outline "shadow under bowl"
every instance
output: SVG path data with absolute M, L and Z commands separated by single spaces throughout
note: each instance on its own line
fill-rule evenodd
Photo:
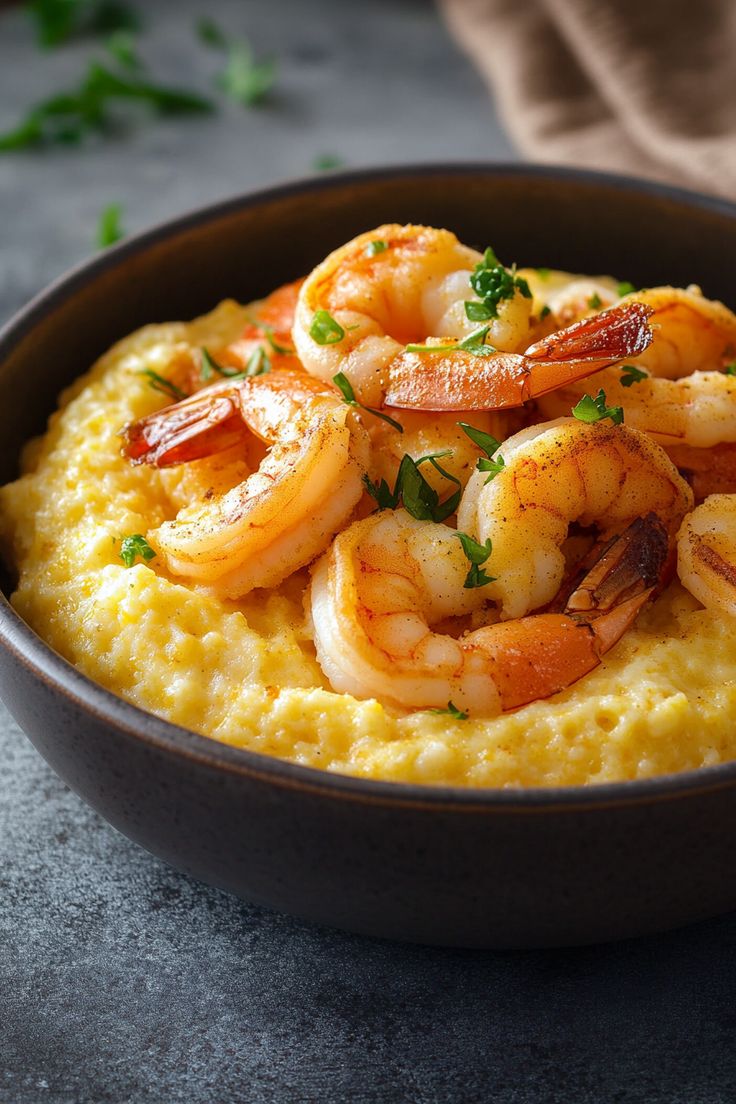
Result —
M 373 935 L 443 945 L 498 948 L 556 946 L 602 941 L 665 929 L 736 908 L 736 763 L 646 781 L 541 790 L 479 790 L 374 782 L 321 772 L 216 743 L 143 712 L 88 680 L 39 639 L 3 598 L 0 604 L 0 693 L 24 730 L 61 778 L 121 831 L 179 869 L 250 900 L 323 923 Z M 15 478 L 21 444 L 42 430 L 58 393 L 116 340 L 147 322 L 191 318 L 230 296 L 246 302 L 307 271 L 333 247 L 380 222 L 414 222 L 447 227 L 479 249 L 491 242 L 501 257 L 574 271 L 614 273 L 639 285 L 700 283 L 707 294 L 736 303 L 736 206 L 660 186 L 571 170 L 481 165 L 443 165 L 337 175 L 273 189 L 210 207 L 128 240 L 61 279 L 20 314 L 0 333 L 0 480 Z

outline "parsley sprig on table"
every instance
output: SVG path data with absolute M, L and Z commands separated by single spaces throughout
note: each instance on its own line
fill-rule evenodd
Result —
M 35 24 L 38 43 L 45 48 L 56 47 L 74 36 L 91 33 L 112 33 L 120 31 L 133 31 L 139 28 L 140 20 L 136 11 L 118 0 L 31 0 L 25 6 Z
M 61 143 L 78 143 L 87 134 L 104 131 L 111 125 L 112 119 L 110 109 L 113 104 L 138 102 L 162 114 L 175 114 L 212 111 L 213 104 L 198 93 L 162 85 L 135 76 L 118 74 L 99 61 L 92 61 L 79 85 L 75 88 L 48 98 L 33 106 L 16 127 L 0 135 L 0 153 L 36 146 Z
M 258 59 L 248 40 L 241 36 L 233 36 L 223 30 L 212 19 L 204 18 L 197 23 L 197 32 L 201 41 L 214 48 L 226 51 L 226 62 L 216 81 L 217 85 L 227 96 L 246 107 L 252 107 L 262 102 L 271 90 L 276 79 L 277 67 L 275 59 L 271 57 Z
M 106 248 L 124 238 L 124 231 L 121 224 L 122 206 L 118 203 L 111 203 L 102 210 L 99 217 L 97 231 L 97 244 L 100 249 Z

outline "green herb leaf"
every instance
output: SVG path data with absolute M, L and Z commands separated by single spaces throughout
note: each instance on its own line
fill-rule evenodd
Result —
M 732 376 L 736 375 L 736 360 L 724 366 L 723 372 L 727 375 Z
M 314 341 L 320 345 L 332 345 L 340 342 L 345 337 L 345 330 L 331 315 L 327 310 L 322 309 L 317 311 L 314 316 L 309 331 L 310 335 Z
M 211 102 L 198 94 L 158 85 L 135 77 L 118 75 L 98 62 L 92 62 L 79 86 L 71 91 L 53 96 L 32 107 L 16 127 L 0 136 L 0 151 L 7 152 L 38 145 L 77 142 L 86 134 L 96 130 L 104 130 L 109 123 L 109 105 L 117 101 L 138 101 L 161 113 L 169 114 L 210 111 L 212 106 Z
M 261 375 L 270 372 L 272 365 L 270 359 L 262 346 L 259 346 L 251 355 L 242 374 L 245 377 L 252 377 Z
M 544 320 L 551 312 L 551 308 L 546 304 L 544 304 L 541 309 L 539 317 L 540 317 L 540 320 Z
M 617 286 L 617 293 L 620 298 L 632 293 L 637 290 L 634 284 L 628 281 L 620 281 Z
M 283 345 L 276 341 L 272 327 L 260 325 L 264 332 L 267 340 L 274 353 L 286 356 L 295 355 L 295 348 Z
M 277 70 L 276 61 L 272 58 L 257 60 L 249 43 L 242 38 L 228 42 L 228 58 L 225 68 L 219 76 L 217 82 L 222 91 L 232 99 L 247 107 L 251 107 L 261 103 L 272 89 L 276 76 Z
M 393 491 L 383 477 L 379 482 L 372 482 L 367 474 L 362 477 L 363 483 L 368 493 L 374 498 L 378 505 L 378 510 L 389 509 L 394 509 L 398 507 L 400 496 L 399 490 L 396 487 Z
M 222 377 L 232 379 L 239 379 L 269 371 L 271 367 L 270 361 L 261 346 L 252 354 L 244 371 L 222 365 L 211 355 L 207 348 L 201 346 L 200 378 L 204 381 L 209 381 L 215 373 Z M 261 363 L 260 356 L 265 357 L 266 365 L 259 371 L 248 371 L 249 366 L 258 367 Z
M 600 309 L 602 305 L 602 301 L 600 297 L 596 292 L 587 300 L 588 307 L 595 310 Z
M 120 30 L 113 33 L 108 39 L 106 45 L 109 52 L 125 69 L 138 70 L 143 67 L 135 48 L 135 39 L 129 31 Z
M 171 381 L 160 375 L 152 369 L 147 368 L 140 371 L 139 374 L 147 377 L 151 388 L 165 395 L 174 401 L 178 401 L 187 397 L 186 393 Z
M 201 42 L 214 48 L 223 49 L 227 47 L 227 37 L 220 27 L 213 19 L 206 17 L 202 17 L 197 21 L 196 28 L 197 35 Z
M 344 373 L 340 372 L 333 377 L 333 382 L 341 392 L 344 400 L 347 404 L 363 410 L 384 421 L 399 432 L 403 432 L 403 426 L 397 421 L 386 414 L 373 408 L 368 407 L 361 403 L 356 399 L 352 385 Z
M 489 483 L 505 466 L 504 458 L 500 455 L 494 456 L 501 444 L 491 435 L 472 426 L 467 423 L 459 422 L 458 424 L 472 441 L 486 453 L 487 458 L 479 458 L 476 466 L 477 470 L 489 473 L 485 483 Z
M 485 338 L 490 327 L 486 325 L 474 331 L 461 341 L 448 344 L 418 344 L 410 343 L 405 347 L 407 352 L 420 353 L 437 353 L 459 351 L 467 352 L 477 356 L 489 356 L 497 351 L 494 346 L 485 343 Z
M 124 237 L 124 232 L 121 225 L 122 206 L 118 203 L 111 203 L 103 209 L 99 217 L 97 231 L 97 244 L 100 249 L 107 248 Z
M 120 557 L 126 567 L 132 567 L 138 556 L 147 563 L 157 555 L 142 534 L 133 534 L 123 538 L 121 544 Z
M 133 31 L 139 29 L 139 17 L 127 5 L 116 0 L 31 0 L 26 6 L 35 23 L 37 38 L 40 45 L 46 48 L 58 46 L 72 36 L 92 32 Z
M 466 301 L 464 305 L 467 318 L 472 321 L 484 321 L 498 317 L 498 307 L 503 300 L 512 299 L 517 291 L 525 298 L 531 298 L 531 292 L 525 279 L 516 275 L 516 266 L 508 269 L 499 262 L 493 250 L 489 246 L 485 251 L 483 260 L 476 265 L 470 279 L 470 286 L 481 302 Z
M 375 239 L 368 243 L 365 250 L 365 256 L 372 257 L 379 254 L 388 248 L 386 242 L 378 239 Z
M 321 172 L 334 170 L 343 166 L 344 162 L 342 158 L 333 154 L 326 153 L 326 154 L 317 155 L 312 162 L 312 170 Z
M 633 365 L 621 364 L 622 372 L 620 379 L 622 386 L 629 387 L 636 383 L 648 378 L 647 372 L 640 370 Z
M 464 582 L 464 589 L 471 589 L 483 586 L 495 580 L 495 577 L 489 576 L 481 567 L 490 557 L 492 550 L 492 545 L 490 537 L 481 545 L 466 533 L 457 532 L 455 536 L 460 540 L 464 554 L 472 566 Z
M 448 715 L 457 720 L 467 720 L 469 715 L 458 708 L 450 701 L 449 701 L 446 709 L 431 709 L 427 711 L 436 715 Z
M 614 425 L 622 424 L 624 419 L 624 412 L 622 407 L 606 407 L 606 399 L 604 391 L 600 389 L 595 399 L 586 393 L 572 410 L 572 415 L 579 420 L 586 423 L 595 423 L 609 417 Z
M 494 459 L 479 458 L 476 468 L 480 471 L 489 473 L 487 478 L 484 482 L 485 485 L 492 481 L 505 467 L 505 460 L 500 454 Z
M 538 267 L 536 270 L 538 275 L 540 279 L 545 280 L 549 278 L 551 270 L 547 267 Z

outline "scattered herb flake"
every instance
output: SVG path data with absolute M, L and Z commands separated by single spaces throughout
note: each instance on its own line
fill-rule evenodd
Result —
M 343 166 L 344 162 L 342 158 L 333 154 L 326 153 L 326 154 L 317 155 L 312 162 L 312 170 L 321 172 L 334 170 Z
M 485 338 L 491 326 L 486 324 L 474 331 L 461 341 L 448 344 L 415 344 L 411 343 L 406 346 L 406 351 L 414 353 L 436 353 L 460 351 L 467 352 L 477 356 L 489 356 L 497 351 L 494 346 L 485 343 Z
M 142 534 L 134 534 L 124 537 L 121 542 L 120 557 L 126 567 L 132 567 L 138 556 L 147 563 L 155 557 L 156 553 Z
M 448 715 L 457 720 L 468 720 L 468 713 L 461 710 L 452 703 L 452 701 L 448 701 L 447 708 L 443 709 L 431 709 L 427 712 L 437 715 Z
M 572 410 L 572 416 L 585 423 L 596 423 L 609 417 L 614 425 L 621 425 L 624 420 L 624 412 L 622 407 L 606 407 L 606 399 L 604 391 L 600 389 L 595 399 L 586 393 Z
M 223 49 L 227 48 L 227 37 L 220 27 L 213 19 L 206 17 L 201 17 L 196 24 L 196 33 L 201 42 L 214 48 Z
M 345 335 L 345 330 L 331 315 L 327 310 L 322 309 L 316 312 L 312 321 L 309 332 L 313 340 L 320 345 L 331 345 L 341 342 Z
M 495 577 L 489 576 L 483 569 L 481 565 L 485 564 L 492 552 L 492 543 L 489 537 L 484 544 L 480 544 L 467 534 L 458 531 L 455 535 L 460 540 L 464 553 L 471 566 L 464 582 L 464 589 L 474 589 L 495 581 Z
M 597 310 L 601 308 L 604 303 L 596 291 L 592 296 L 588 299 L 587 304 L 590 309 Z
M 500 455 L 493 456 L 500 447 L 500 442 L 493 436 L 466 423 L 460 422 L 458 424 L 466 434 L 480 449 L 486 453 L 486 458 L 479 458 L 476 466 L 477 470 L 489 473 L 485 483 L 489 483 L 505 466 L 505 459 Z
M 366 256 L 371 257 L 378 255 L 387 249 L 387 244 L 384 240 L 376 239 L 368 243 L 365 250 Z
M 118 203 L 111 203 L 102 210 L 99 217 L 97 231 L 97 244 L 100 249 L 106 248 L 116 243 L 124 237 L 124 231 L 121 224 L 122 206 Z
M 551 308 L 546 304 L 544 304 L 541 309 L 539 317 L 540 317 L 540 320 L 544 320 L 551 312 Z
M 333 383 L 337 386 L 341 393 L 346 404 L 363 410 L 384 421 L 399 432 L 403 432 L 403 426 L 397 421 L 386 414 L 373 408 L 368 407 L 358 401 L 355 396 L 354 390 L 347 376 L 344 373 L 340 372 L 333 377 Z
M 621 365 L 622 373 L 620 380 L 623 387 L 629 387 L 636 383 L 648 378 L 648 373 L 637 368 L 634 365 L 626 364 Z
M 736 376 L 736 360 L 726 365 L 723 370 L 726 375 L 732 376 Z
M 402 458 L 393 490 L 384 478 L 374 484 L 367 476 L 363 481 L 367 491 L 376 501 L 379 509 L 395 509 L 402 503 L 407 512 L 417 520 L 443 522 L 457 510 L 462 492 L 462 486 L 459 480 L 446 471 L 438 462 L 443 457 L 452 454 L 450 449 L 420 457 L 416 461 L 406 453 Z M 445 500 L 440 501 L 439 494 L 423 476 L 419 466 L 428 462 L 445 478 L 458 487 Z
M 252 48 L 247 40 L 240 38 L 227 42 L 228 56 L 225 67 L 217 79 L 218 86 L 227 96 L 246 107 L 255 106 L 264 101 L 274 84 L 277 72 L 276 60 L 270 57 L 257 60 Z
M 252 377 L 261 375 L 270 372 L 272 365 L 270 359 L 262 346 L 258 346 L 251 355 L 242 374 L 243 377 Z
M 620 281 L 617 286 L 617 293 L 620 298 L 632 293 L 636 291 L 636 288 L 634 284 L 628 281 Z
M 248 371 L 248 367 L 259 351 L 265 355 L 265 351 L 259 348 L 251 357 L 244 371 L 234 368 L 227 367 L 219 363 L 210 353 L 207 348 L 201 346 L 200 377 L 203 381 L 209 381 L 215 373 L 223 378 L 236 379 L 244 378 L 248 375 L 256 375 L 269 370 L 271 366 L 269 361 L 268 366 L 263 368 L 261 372 Z
M 536 270 L 538 275 L 540 279 L 545 280 L 549 278 L 551 270 L 547 267 L 538 267 Z
M 277 341 L 274 335 L 274 331 L 271 327 L 265 326 L 261 326 L 265 334 L 267 340 L 271 348 L 275 354 L 286 356 L 295 355 L 295 348 L 283 345 Z

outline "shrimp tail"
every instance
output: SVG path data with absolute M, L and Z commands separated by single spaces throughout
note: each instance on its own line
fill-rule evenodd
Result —
M 647 321 L 653 309 L 642 303 L 632 303 L 602 312 L 559 331 L 530 346 L 523 354 L 495 352 L 482 356 L 460 352 L 416 353 L 403 352 L 390 364 L 386 406 L 428 410 L 498 410 L 521 406 L 525 402 L 589 375 L 617 361 L 637 355 L 652 342 L 652 331 Z
M 665 527 L 653 513 L 635 521 L 621 534 L 608 542 L 592 567 L 568 594 L 560 612 L 551 611 L 559 602 L 559 595 L 547 612 L 495 625 L 487 643 L 495 658 L 495 675 L 503 710 L 515 709 L 533 701 L 546 698 L 566 688 L 593 670 L 632 625 L 643 607 L 656 591 L 670 558 L 670 541 Z
M 225 383 L 205 390 L 124 426 L 120 433 L 123 439 L 122 454 L 134 464 L 146 464 L 160 468 L 202 458 L 228 448 L 242 438 L 245 430 L 241 417 L 237 391 L 231 384 Z

